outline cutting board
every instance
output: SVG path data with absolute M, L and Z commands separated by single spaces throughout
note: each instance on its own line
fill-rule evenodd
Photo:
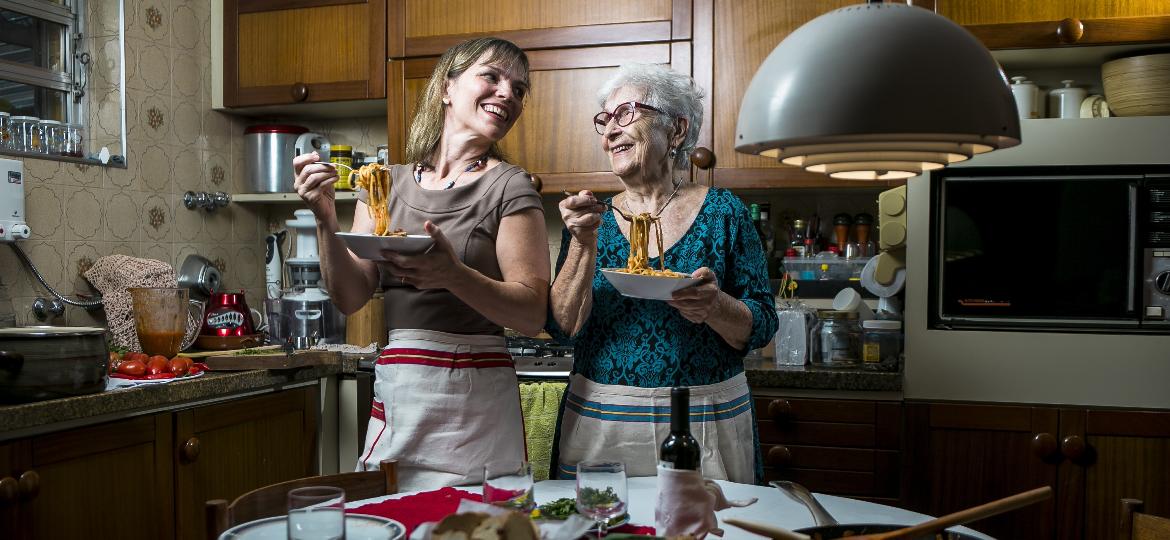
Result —
M 282 352 L 275 352 L 273 354 L 231 355 L 209 356 L 201 360 L 213 371 L 234 371 L 264 369 L 293 369 L 312 366 L 338 364 L 341 360 L 341 352 L 305 350 L 286 355 Z

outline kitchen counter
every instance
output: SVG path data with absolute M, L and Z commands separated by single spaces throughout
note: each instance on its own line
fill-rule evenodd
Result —
M 221 372 L 208 372 L 197 378 L 157 385 L 151 385 L 107 391 L 82 396 L 0 407 L 0 441 L 110 421 L 128 417 L 225 400 L 242 396 L 273 392 L 284 388 L 314 384 L 319 378 L 337 374 L 347 368 L 351 373 L 356 367 L 356 359 L 344 359 L 338 364 L 310 367 L 292 370 L 260 370 Z
M 881 372 L 857 369 L 828 369 L 809 366 L 776 366 L 770 358 L 761 359 L 745 359 L 745 370 L 749 385 L 752 389 L 761 388 L 885 392 L 900 392 L 902 388 L 902 372 Z

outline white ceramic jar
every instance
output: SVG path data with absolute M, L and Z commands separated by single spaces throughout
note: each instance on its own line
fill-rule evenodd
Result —
M 1073 86 L 1074 80 L 1062 80 L 1063 88 L 1055 89 L 1049 92 L 1049 117 L 1065 119 L 1072 118 L 1080 118 L 1081 106 L 1087 95 L 1086 89 Z
M 1019 117 L 1023 119 L 1043 118 L 1039 88 L 1033 83 L 1023 76 L 1014 76 L 1012 80 L 1011 90 L 1017 106 Z

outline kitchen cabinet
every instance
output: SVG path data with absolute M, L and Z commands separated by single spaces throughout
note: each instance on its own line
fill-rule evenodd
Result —
M 270 0 L 224 0 L 223 19 L 223 94 L 225 107 L 235 107 L 385 98 L 386 8 L 385 0 L 298 0 L 290 2 L 274 2 Z
M 757 69 L 777 45 L 789 34 L 805 23 L 829 11 L 859 3 L 855 0 L 695 0 L 695 52 L 696 79 L 709 90 L 711 109 L 707 115 L 708 129 L 700 139 L 700 145 L 713 145 L 717 160 L 714 176 L 716 185 L 732 188 L 821 187 L 872 187 L 897 185 L 902 182 L 843 181 L 820 174 L 808 173 L 796 167 L 782 165 L 775 159 L 737 153 L 734 148 L 736 126 L 744 94 Z M 713 3 L 712 14 L 705 14 L 699 5 Z M 713 24 L 702 23 L 713 16 Z
M 172 423 L 170 414 L 162 413 L 14 441 L 0 446 L 0 484 L 17 489 L 16 498 L 10 492 L 3 494 L 0 510 L 0 537 L 14 539 L 55 538 L 92 538 L 155 539 L 172 537 L 174 528 L 173 470 L 170 446 Z
M 558 193 L 564 190 L 616 191 L 621 187 L 617 179 L 612 175 L 609 161 L 591 124 L 591 119 L 598 111 L 595 92 L 625 62 L 640 62 L 665 64 L 685 73 L 690 73 L 690 44 L 683 42 L 675 42 L 548 50 L 529 50 L 531 92 L 525 104 L 525 111 L 510 132 L 501 142 L 501 148 L 512 162 L 541 177 L 544 193 Z M 388 135 L 392 162 L 403 163 L 408 126 L 414 114 L 414 107 L 436 62 L 435 58 L 390 60 L 388 67 Z
M 220 498 L 230 500 L 246 492 L 266 485 L 317 474 L 316 453 L 319 391 L 317 385 L 175 412 L 175 513 L 177 538 L 188 540 L 205 539 L 204 504 L 207 500 Z
M 943 514 L 1044 485 L 1054 488 L 1054 497 L 1040 504 L 970 524 L 972 528 L 999 538 L 1053 538 L 1073 540 L 1113 537 L 1120 517 L 1120 498 L 1146 499 L 1149 513 L 1170 515 L 1170 412 L 1014 406 L 925 403 L 907 405 L 907 508 L 930 514 Z
M 691 0 L 644 0 L 636 2 L 599 3 L 587 0 L 565 0 L 557 2 L 542 0 L 510 0 L 503 2 L 486 3 L 476 0 L 389 0 L 389 21 L 390 25 L 387 56 L 391 58 L 410 58 L 440 55 L 451 46 L 472 37 L 494 36 L 509 40 L 526 50 L 638 43 L 664 42 L 689 39 L 691 28 Z
M 983 0 L 976 2 L 961 0 L 927 0 L 925 7 L 929 8 L 932 2 L 935 11 L 966 27 L 990 49 L 1057 47 L 1071 45 L 1107 45 L 1164 41 L 1170 40 L 1170 4 L 1161 0 L 1114 0 L 1091 2 L 1054 2 L 1047 0 Z
M 805 399 L 778 397 L 762 397 L 755 391 L 759 434 L 764 463 L 765 480 L 790 480 L 800 483 L 813 491 L 897 505 L 900 491 L 900 466 L 902 442 L 902 405 L 897 402 L 861 400 Z

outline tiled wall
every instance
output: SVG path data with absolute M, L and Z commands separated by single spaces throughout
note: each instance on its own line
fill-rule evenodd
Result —
M 235 192 L 242 168 L 241 147 L 235 134 L 242 132 L 242 120 L 211 110 L 210 2 L 198 0 L 125 0 L 128 169 L 108 168 L 34 159 L 24 159 L 26 178 L 26 209 L 33 237 L 21 244 L 52 286 L 66 294 L 95 292 L 80 274 L 100 256 L 124 254 L 165 261 L 177 267 L 188 254 L 199 253 L 221 268 L 227 288 L 246 289 L 249 298 L 259 299 L 263 289 L 263 235 L 267 227 L 262 208 L 233 204 L 212 214 L 187 210 L 181 203 L 186 190 Z M 117 78 L 102 73 L 115 60 L 105 55 L 116 51 L 117 1 L 93 0 L 89 2 L 89 26 L 96 63 L 90 96 L 94 116 L 90 141 L 100 147 L 116 135 L 116 108 Z M 14 311 L 17 324 L 36 324 L 29 307 L 36 296 L 49 296 L 6 246 L 0 246 L 0 317 Z M 103 314 L 70 307 L 54 324 L 101 324 Z

